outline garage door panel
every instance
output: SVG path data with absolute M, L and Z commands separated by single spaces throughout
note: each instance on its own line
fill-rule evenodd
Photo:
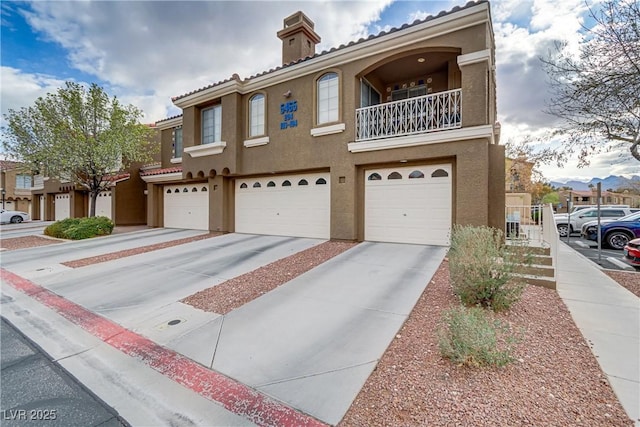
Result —
M 305 174 L 276 177 L 262 177 L 246 179 L 240 179 L 236 181 L 236 232 L 320 238 L 329 238 L 330 199 L 329 174 Z M 320 177 L 328 184 L 315 184 Z M 308 185 L 297 185 L 303 179 L 307 181 Z M 268 182 L 273 182 L 276 186 L 269 187 Z M 261 185 L 257 188 L 252 186 L 257 182 Z M 282 186 L 288 181 L 291 185 Z
M 164 191 L 164 227 L 169 228 L 177 228 L 209 230 L 209 199 L 208 184 L 204 183 L 200 183 L 196 185 L 173 185 L 165 186 Z
M 57 221 L 65 219 L 70 217 L 70 211 L 71 199 L 69 193 L 64 193 L 60 194 L 56 194 L 55 197 L 54 219 Z
M 431 165 L 369 170 L 365 172 L 365 240 L 405 243 L 448 245 L 451 222 L 451 165 Z M 378 175 L 380 180 L 368 180 L 373 173 Z M 390 179 L 390 177 L 400 177 L 400 179 Z

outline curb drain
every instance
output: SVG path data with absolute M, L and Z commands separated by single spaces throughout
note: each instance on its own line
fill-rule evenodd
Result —
M 172 320 L 168 322 L 167 321 L 167 325 L 172 326 L 176 325 L 182 322 L 183 321 L 179 319 L 176 319 Z

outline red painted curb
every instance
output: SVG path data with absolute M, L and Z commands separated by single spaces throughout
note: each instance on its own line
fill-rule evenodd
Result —
M 136 358 L 167 377 L 208 399 L 216 402 L 235 414 L 243 416 L 260 426 L 298 426 L 319 427 L 325 424 L 307 415 L 301 413 L 245 385 L 214 371 L 210 370 L 178 353 L 162 346 L 74 303 L 30 281 L 0 267 L 0 276 L 3 282 L 20 291 L 59 313 L 63 317 L 127 355 Z

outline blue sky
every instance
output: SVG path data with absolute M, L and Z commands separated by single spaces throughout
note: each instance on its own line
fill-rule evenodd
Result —
M 145 112 L 145 121 L 151 122 L 179 113 L 170 98 L 227 78 L 236 72 L 243 78 L 280 65 L 280 41 L 275 34 L 281 28 L 283 18 L 300 9 L 315 22 L 316 30 L 322 38 L 318 51 L 327 49 L 458 6 L 465 5 L 465 1 L 394 1 L 390 0 L 340 1 L 219 2 L 215 1 L 87 1 L 79 2 L 57 1 L 15 2 L 3 0 L 1 4 L 2 19 L 1 38 L 1 89 L 2 113 L 31 104 L 37 97 L 53 91 L 67 80 L 99 84 L 125 102 L 134 104 Z M 498 0 L 491 3 L 497 51 L 498 109 L 503 141 L 529 135 L 538 135 L 553 126 L 553 118 L 543 113 L 544 101 L 549 96 L 539 58 L 547 53 L 555 40 L 567 40 L 570 46 L 577 46 L 586 11 L 584 0 Z M 590 167 L 578 169 L 574 161 L 562 169 L 552 166 L 542 168 L 547 179 L 604 177 L 610 174 L 640 173 L 637 162 L 612 152 L 594 159 Z

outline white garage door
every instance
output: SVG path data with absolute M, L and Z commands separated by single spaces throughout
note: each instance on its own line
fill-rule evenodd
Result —
M 207 182 L 195 184 L 170 185 L 164 186 L 164 227 L 169 228 L 177 228 L 209 230 L 209 190 Z
M 111 191 L 103 191 L 98 194 L 96 201 L 96 216 L 104 216 L 110 219 L 112 218 L 111 214 L 112 210 L 111 211 L 112 201 L 112 195 Z
M 448 245 L 451 225 L 452 191 L 451 164 L 377 169 L 365 170 L 365 240 L 404 243 Z
M 330 190 L 329 173 L 314 173 L 283 176 L 277 176 L 243 179 L 236 180 L 235 197 L 235 224 L 236 232 L 247 233 L 319 238 L 328 239 L 330 235 Z
M 70 207 L 71 199 L 69 193 L 64 193 L 60 194 L 55 194 L 55 208 L 54 212 L 56 221 L 68 218 L 70 217 Z

